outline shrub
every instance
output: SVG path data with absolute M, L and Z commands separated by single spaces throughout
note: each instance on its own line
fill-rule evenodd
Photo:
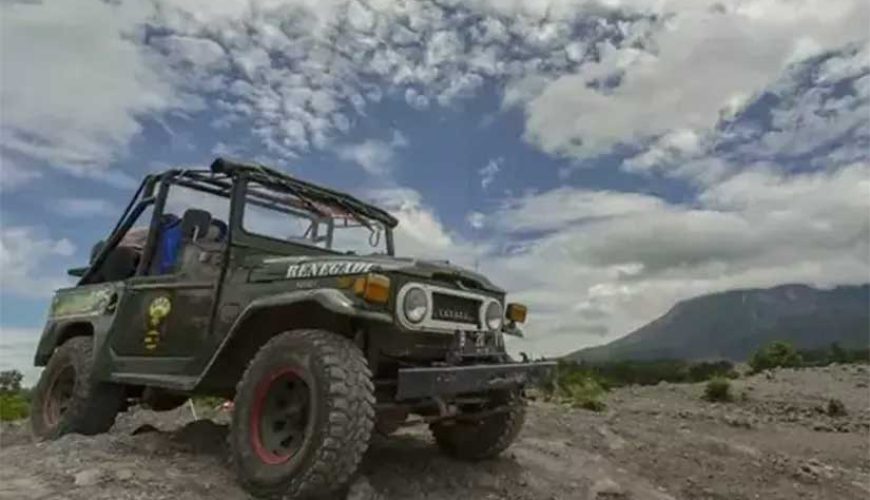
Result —
M 798 351 L 802 361 L 802 366 L 826 366 L 832 363 L 866 363 L 870 362 L 870 349 L 866 348 L 852 349 L 843 348 L 836 342 L 828 346 L 830 347 Z
M 750 366 L 754 374 L 766 369 L 781 367 L 796 367 L 801 365 L 802 359 L 794 347 L 794 346 L 786 342 L 779 341 L 775 341 L 763 347 L 754 353 L 749 362 Z
M 727 402 L 733 400 L 730 383 L 728 379 L 721 377 L 716 377 L 707 382 L 704 392 L 703 398 L 708 401 L 717 402 Z
M 830 399 L 827 404 L 825 409 L 827 414 L 832 417 L 838 417 L 847 415 L 846 408 L 843 402 L 838 399 Z
M 5 422 L 19 420 L 25 418 L 29 415 L 29 403 L 25 397 L 21 394 L 4 392 L 0 394 L 0 421 Z
M 603 411 L 605 407 L 604 403 L 601 399 L 606 391 L 599 381 L 589 372 L 575 370 L 561 373 L 555 383 L 554 394 L 561 402 L 569 404 L 576 408 L 582 408 L 593 411 Z

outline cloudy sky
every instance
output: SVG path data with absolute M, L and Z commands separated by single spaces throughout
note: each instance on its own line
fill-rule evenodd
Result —
M 444 258 L 482 270 L 531 308 L 528 340 L 514 342 L 513 349 L 552 355 L 615 339 L 666 311 L 675 301 L 706 292 L 800 282 L 822 286 L 869 281 L 870 271 L 870 4 L 864 0 L 367 0 L 29 1 L 1 3 L 2 73 L 0 112 L 0 266 L 2 270 L 0 368 L 29 364 L 52 289 L 69 283 L 63 270 L 85 264 L 91 244 L 105 236 L 142 174 L 177 165 L 207 165 L 216 154 L 255 160 L 383 204 L 402 220 L 396 242 L 401 254 Z

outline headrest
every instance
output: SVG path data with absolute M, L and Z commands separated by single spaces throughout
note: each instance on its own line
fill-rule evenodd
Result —
M 192 241 L 203 237 L 207 234 L 211 220 L 211 214 L 205 210 L 193 209 L 187 209 L 182 218 L 181 226 L 182 238 L 185 240 Z
M 228 226 L 222 221 L 218 219 L 212 219 L 210 223 L 209 228 L 207 234 L 207 238 L 211 241 L 222 241 L 225 239 L 228 232 Z

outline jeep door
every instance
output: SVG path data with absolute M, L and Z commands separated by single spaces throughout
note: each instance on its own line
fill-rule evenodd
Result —
M 213 196 L 173 184 L 161 186 L 161 196 L 166 197 L 162 206 L 159 197 L 155 216 L 177 223 L 177 227 L 162 226 L 154 239 L 148 263 L 126 282 L 125 292 L 118 306 L 117 330 L 111 337 L 114 357 L 113 380 L 130 383 L 150 383 L 167 387 L 188 388 L 196 379 L 217 346 L 210 334 L 212 318 L 219 294 L 223 258 L 227 243 L 226 222 L 229 216 L 229 199 Z M 174 259 L 167 259 L 165 241 L 170 230 L 178 232 Z

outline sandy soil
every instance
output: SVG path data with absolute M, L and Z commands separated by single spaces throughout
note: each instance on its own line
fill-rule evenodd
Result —
M 620 389 L 609 394 L 605 413 L 596 413 L 543 402 L 531 402 L 524 434 L 500 459 L 473 465 L 455 461 L 439 454 L 424 428 L 411 428 L 389 438 L 376 437 L 347 496 L 348 500 L 557 499 L 782 499 L 862 499 L 870 496 L 870 375 L 864 366 L 840 366 L 808 370 L 781 370 L 734 381 L 736 402 L 716 404 L 700 400 L 703 385 L 663 385 Z M 121 416 L 111 433 L 91 438 L 74 435 L 49 443 L 32 443 L 24 425 L 6 425 L 0 434 L 0 499 L 130 500 L 135 499 L 243 499 L 248 497 L 238 488 L 226 464 L 224 416 L 194 422 L 191 413 L 185 408 L 162 414 L 138 410 Z M 847 415 L 828 416 L 827 405 L 832 397 L 844 403 Z M 144 424 L 155 426 L 151 432 L 141 432 Z

